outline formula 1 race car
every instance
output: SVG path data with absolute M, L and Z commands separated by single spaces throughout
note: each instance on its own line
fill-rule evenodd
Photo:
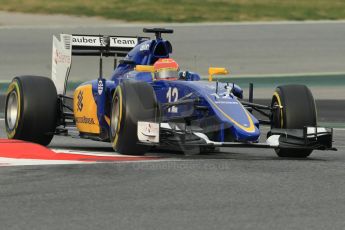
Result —
M 25 140 L 45 145 L 50 143 L 54 135 L 72 135 L 77 132 L 77 136 L 98 141 L 111 142 L 114 150 L 122 154 L 143 154 L 153 147 L 178 148 L 186 152 L 198 149 L 202 151 L 211 151 L 218 147 L 238 147 L 273 148 L 279 157 L 297 157 L 304 158 L 310 155 L 313 150 L 335 150 L 332 146 L 333 130 L 329 128 L 317 127 L 317 117 L 315 103 L 310 90 L 305 85 L 284 85 L 276 88 L 270 105 L 253 104 L 253 86 L 249 86 L 249 100 L 243 100 L 243 91 L 237 84 L 212 81 L 213 75 L 228 74 L 226 68 L 209 68 L 209 81 L 203 81 L 197 73 L 186 71 L 180 71 L 178 63 L 170 57 L 172 46 L 170 42 L 162 38 L 162 33 L 174 33 L 169 29 L 154 28 L 156 29 L 144 29 L 144 33 L 155 33 L 155 39 L 144 37 L 131 37 L 92 35 L 77 35 L 61 34 L 59 39 L 53 36 L 52 79 L 36 76 L 16 76 L 8 87 L 6 102 L 5 121 L 8 138 Z M 73 55 L 86 56 L 100 56 L 100 73 L 98 79 L 86 82 L 77 87 L 72 98 L 66 95 L 66 89 Z M 102 57 L 113 57 L 115 69 L 109 81 L 103 78 Z M 265 142 L 259 142 L 261 125 L 268 125 L 270 129 Z M 254 111 L 264 117 L 260 119 L 253 116 Z

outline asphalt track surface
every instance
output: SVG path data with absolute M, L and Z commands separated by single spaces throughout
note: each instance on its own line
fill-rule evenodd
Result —
M 344 171 L 345 157 L 345 129 L 336 129 L 334 139 L 338 152 L 316 151 L 306 160 L 288 159 L 279 159 L 272 150 L 254 149 L 222 148 L 220 153 L 203 155 L 186 156 L 165 151 L 148 153 L 149 155 L 160 156 L 165 160 L 130 163 L 114 163 L 63 165 L 47 165 L 8 167 L 0 167 L 0 229 L 344 229 L 345 195 Z M 345 31 L 345 23 L 323 24 L 312 24 L 262 25 L 190 27 L 176 27 L 176 34 L 171 36 L 179 62 L 187 64 L 183 68 L 194 68 L 200 71 L 207 68 L 211 60 L 220 65 L 231 63 L 235 74 L 256 74 L 310 72 L 345 72 Z M 121 34 L 139 35 L 140 27 L 69 28 L 15 28 L 0 29 L 0 44 L 1 58 L 0 79 L 8 80 L 10 76 L 30 73 L 50 76 L 51 34 L 63 32 L 106 34 L 113 28 Z M 112 153 L 111 144 L 56 136 L 49 147 Z M 86 60 L 87 68 L 78 68 L 77 61 L 73 67 L 79 70 L 84 79 L 97 76 L 97 58 Z M 4 138 L 4 123 L 0 120 L 0 138 Z M 196 36 L 201 41 L 195 42 Z
M 21 27 L 16 26 L 0 27 L 0 80 L 11 80 L 15 75 L 31 74 L 47 76 L 51 76 L 51 61 L 52 35 L 63 33 L 101 34 L 145 36 L 142 32 L 142 27 L 166 27 L 175 29 L 175 33 L 171 35 L 163 35 L 173 43 L 173 56 L 181 66 L 181 68 L 195 71 L 207 76 L 208 66 L 222 66 L 230 68 L 231 72 L 236 75 L 245 75 L 297 73 L 312 73 L 345 72 L 345 22 L 304 23 L 232 24 L 181 25 L 157 24 L 136 25 L 130 24 L 108 26 L 88 26 L 84 23 L 83 27 L 71 25 L 55 26 L 33 26 Z M 73 59 L 73 65 L 71 73 L 71 80 L 80 79 L 93 79 L 98 76 L 98 57 L 89 58 L 79 57 Z M 105 66 L 105 75 L 111 74 L 113 60 L 109 59 Z
M 220 153 L 213 154 L 188 156 L 166 152 L 152 152 L 148 155 L 164 157 L 164 160 L 153 162 L 85 164 L 75 165 L 0 167 L 0 217 L 1 229 L 343 229 L 345 225 L 343 214 L 345 210 L 344 182 L 345 146 L 345 129 L 336 129 L 334 146 L 338 148 L 337 152 L 316 151 L 306 160 L 290 159 L 278 159 L 272 150 L 254 149 L 222 148 Z M 112 153 L 111 144 L 56 136 L 49 147 L 79 150 L 101 151 L 107 153 Z M 3 132 L 4 124 L 2 120 L 0 127 L 0 137 L 6 137 Z

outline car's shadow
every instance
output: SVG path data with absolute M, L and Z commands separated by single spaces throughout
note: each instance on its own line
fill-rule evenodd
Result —
M 331 159 L 317 158 L 312 156 L 308 158 L 281 158 L 277 156 L 272 149 L 259 149 L 237 148 L 223 148 L 219 151 L 215 152 L 210 152 L 198 154 L 194 154 L 186 153 L 179 151 L 168 150 L 162 149 L 156 149 L 152 150 L 145 154 L 145 156 L 152 156 L 167 159 L 190 160 L 208 160 L 206 159 L 215 160 L 219 159 L 228 160 L 234 160 L 257 161 L 311 161 L 313 162 L 318 161 L 323 162 L 328 161 Z M 89 153 L 119 155 L 115 152 L 112 147 L 104 147 L 74 146 L 70 146 L 58 147 L 50 146 L 50 148 L 64 150 Z M 136 156 L 141 156 L 139 155 L 133 155 Z

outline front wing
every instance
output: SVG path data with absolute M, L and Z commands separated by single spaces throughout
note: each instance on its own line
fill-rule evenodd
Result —
M 272 129 L 268 134 L 266 142 L 259 143 L 247 142 L 216 142 L 211 140 L 200 130 L 194 130 L 190 128 L 181 129 L 181 125 L 177 125 L 172 123 L 165 123 L 143 122 L 139 121 L 137 131 L 138 139 L 141 144 L 157 146 L 164 145 L 173 145 L 194 146 L 233 147 L 273 148 L 278 149 L 302 149 L 325 150 L 337 150 L 332 146 L 333 140 L 333 128 L 313 127 L 305 127 L 302 129 Z

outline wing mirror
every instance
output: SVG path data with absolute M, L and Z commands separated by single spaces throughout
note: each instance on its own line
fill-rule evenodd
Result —
M 140 72 L 149 72 L 153 73 L 154 71 L 154 66 L 148 65 L 136 65 L 135 70 L 135 71 Z
M 213 75 L 224 75 L 229 74 L 229 72 L 226 68 L 218 67 L 210 67 L 208 70 L 209 76 L 208 80 L 211 81 L 213 80 Z

